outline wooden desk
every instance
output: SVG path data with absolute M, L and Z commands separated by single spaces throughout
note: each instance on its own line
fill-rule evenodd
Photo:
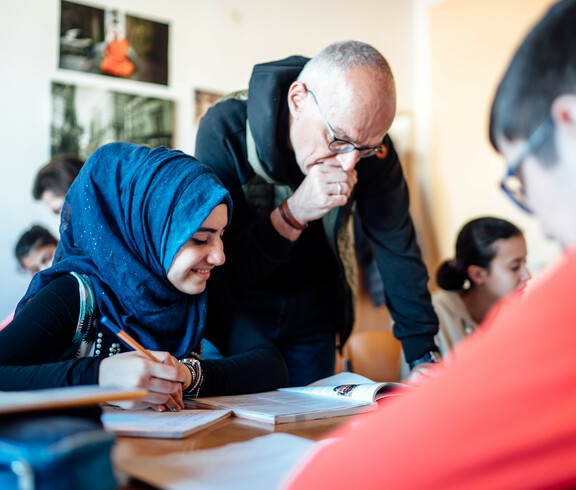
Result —
M 340 425 L 351 419 L 353 415 L 323 419 L 274 425 L 231 417 L 186 438 L 177 440 L 119 437 L 113 451 L 113 462 L 118 462 L 129 458 L 162 455 L 171 453 L 218 447 L 229 443 L 244 441 L 275 432 L 282 432 L 312 439 L 318 439 L 327 434 Z M 121 490 L 151 488 L 134 480 L 128 480 L 124 475 L 118 475 L 124 480 L 119 482 Z

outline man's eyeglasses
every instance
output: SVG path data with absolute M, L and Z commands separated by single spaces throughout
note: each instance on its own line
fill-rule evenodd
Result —
M 526 142 L 524 147 L 517 157 L 513 161 L 508 164 L 506 174 L 502 179 L 500 185 L 502 189 L 513 202 L 526 212 L 533 213 L 527 204 L 524 184 L 521 175 L 521 165 L 529 155 L 539 150 L 552 134 L 554 129 L 554 123 L 551 116 L 548 116 L 532 134 Z
M 365 158 L 373 156 L 382 151 L 382 144 L 375 147 L 358 147 L 351 142 L 336 137 L 334 131 L 321 110 L 315 95 L 311 90 L 307 89 L 308 93 L 312 96 L 321 117 L 332 139 L 328 145 L 329 150 L 335 153 L 348 153 L 357 150 L 359 154 L 359 158 Z

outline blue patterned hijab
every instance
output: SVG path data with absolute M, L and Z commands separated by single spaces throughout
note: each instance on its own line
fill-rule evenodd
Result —
M 203 335 L 206 323 L 206 292 L 192 296 L 179 292 L 167 279 L 167 273 L 175 255 L 199 228 L 215 207 L 223 202 L 228 205 L 228 216 L 231 216 L 232 204 L 228 193 L 211 169 L 182 152 L 161 147 L 155 149 L 126 143 L 111 143 L 100 148 L 88 159 L 67 194 L 63 208 L 60 229 L 61 237 L 52 267 L 35 275 L 26 294 L 18 306 L 17 311 L 44 286 L 56 277 L 70 271 L 88 275 L 91 279 L 100 313 L 108 316 L 148 349 L 168 351 L 178 358 L 184 356 L 197 346 Z

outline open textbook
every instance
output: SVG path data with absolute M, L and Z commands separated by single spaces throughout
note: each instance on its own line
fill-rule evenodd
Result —
M 101 419 L 106 430 L 121 436 L 177 439 L 186 437 L 214 424 L 230 416 L 231 410 L 192 410 L 186 409 L 176 412 L 157 412 L 151 409 L 135 410 L 126 410 L 116 407 L 104 407 Z
M 186 406 L 208 406 L 214 408 L 233 410 L 234 416 L 275 424 L 325 418 L 346 415 L 375 410 L 377 405 L 375 401 L 386 396 L 395 395 L 397 390 L 392 389 L 405 386 L 399 383 L 378 383 L 355 373 L 344 372 L 323 379 L 304 387 L 283 388 L 275 391 L 243 395 L 209 397 L 192 400 L 185 400 Z
M 147 390 L 141 389 L 104 388 L 96 385 L 85 385 L 81 386 L 75 386 L 22 391 L 0 391 L 0 414 L 7 413 L 16 413 L 29 411 L 55 409 L 94 405 L 104 402 L 140 398 L 148 394 Z

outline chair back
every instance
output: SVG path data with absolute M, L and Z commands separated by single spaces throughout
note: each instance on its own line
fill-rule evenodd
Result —
M 353 333 L 346 344 L 348 356 L 348 362 L 349 370 L 355 373 L 360 374 L 376 382 L 381 382 L 398 381 L 400 376 L 401 342 L 394 337 L 392 331 L 378 330 L 380 331 L 366 331 Z

